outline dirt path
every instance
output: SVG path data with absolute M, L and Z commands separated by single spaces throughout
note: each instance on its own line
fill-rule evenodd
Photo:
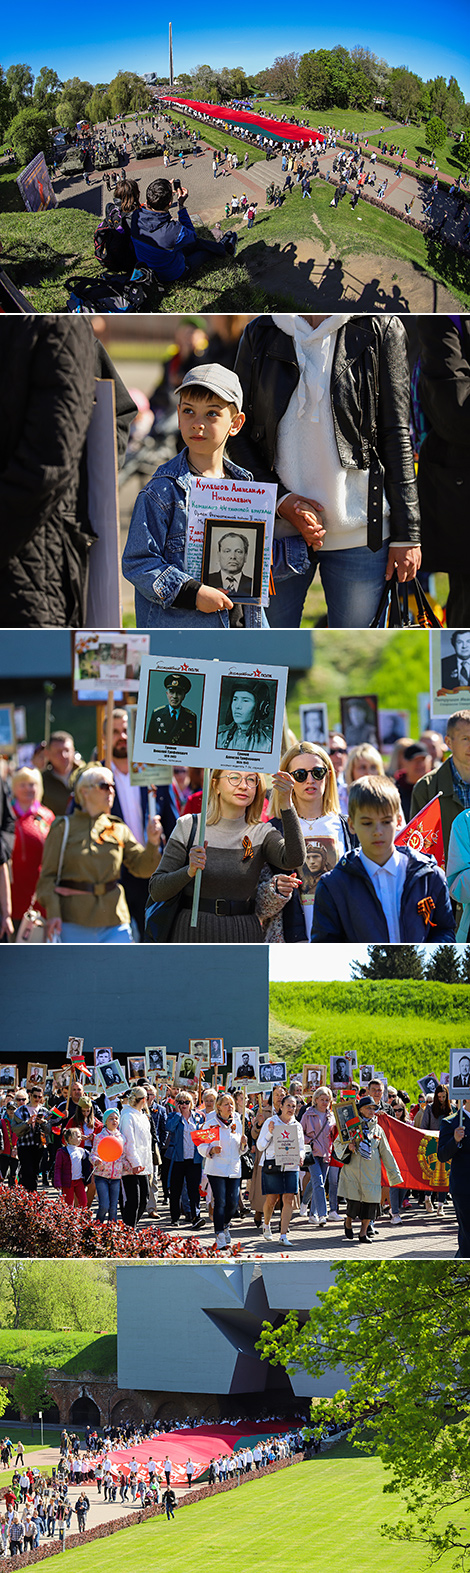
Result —
M 442 284 L 435 281 L 413 264 L 403 259 L 396 259 L 373 253 L 346 255 L 341 259 L 312 259 L 312 242 L 304 239 L 296 242 L 259 244 L 252 250 L 246 247 L 242 254 L 254 283 L 263 281 L 270 294 L 291 295 L 297 306 L 318 305 L 335 310 L 342 303 L 355 303 L 362 311 L 381 310 L 418 313 L 459 312 L 462 303 Z

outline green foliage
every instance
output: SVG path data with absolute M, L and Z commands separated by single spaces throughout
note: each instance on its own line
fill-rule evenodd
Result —
M 432 153 L 436 148 L 440 148 L 444 144 L 446 137 L 446 127 L 444 121 L 437 115 L 432 115 L 427 124 L 425 134 L 426 145 Z
M 46 161 L 50 154 L 49 117 L 46 111 L 27 107 L 20 110 L 11 123 L 9 130 L 9 137 L 14 149 L 17 160 L 21 165 L 25 165 L 39 153 L 43 151 Z
M 61 1261 L 47 1262 L 39 1260 L 0 1261 L 0 1327 L 43 1331 L 72 1330 L 89 1335 L 91 1328 L 114 1333 L 116 1326 L 115 1267 L 110 1263 Z
M 31 102 L 34 78 L 31 68 L 25 64 L 14 64 L 9 67 L 6 73 L 6 81 L 13 113 Z
M 283 1027 L 307 1034 L 297 1052 L 285 1041 L 285 1054 L 290 1074 L 310 1060 L 327 1064 L 330 1055 L 341 1050 L 356 1049 L 359 1063 L 369 1060 L 395 1084 L 405 1088 L 412 1098 L 418 1095 L 418 1078 L 432 1068 L 438 1074 L 448 1066 L 450 1046 L 464 1046 L 470 1039 L 468 986 L 429 982 L 387 980 L 322 983 L 276 983 L 270 985 L 270 1001 L 277 1051 L 283 1046 Z
M 23 1368 L 31 1361 L 42 1364 L 48 1372 L 52 1369 L 62 1370 L 66 1375 L 80 1375 L 86 1372 L 102 1377 L 115 1374 L 117 1369 L 117 1340 L 115 1334 L 94 1335 L 67 1331 L 54 1333 L 6 1330 L 2 1329 L 0 1333 L 0 1363 Z
M 429 662 L 428 649 L 425 641 L 410 639 L 409 630 L 385 631 L 366 630 L 362 632 L 359 642 L 354 631 L 343 630 L 339 635 L 333 630 L 320 629 L 314 633 L 313 663 L 308 672 L 296 678 L 288 693 L 288 720 L 297 736 L 299 731 L 299 704 L 321 700 L 327 703 L 329 724 L 334 727 L 340 726 L 340 697 L 348 694 L 377 693 L 379 708 L 395 708 L 400 695 L 400 706 L 410 712 L 411 735 L 418 736 L 417 693 L 429 691 Z
M 458 144 L 457 151 L 457 156 L 464 169 L 468 169 L 470 166 L 470 127 L 468 127 L 462 141 Z
M 291 1370 L 305 1369 L 314 1378 L 340 1363 L 348 1373 L 349 1389 L 337 1391 L 334 1401 L 316 1405 L 311 1417 L 315 1428 L 325 1417 L 353 1421 L 353 1437 L 361 1438 L 366 1424 L 366 1438 L 376 1449 L 390 1478 L 384 1489 L 389 1493 L 404 1492 L 407 1509 L 405 1517 L 396 1516 L 391 1536 L 408 1544 L 410 1539 L 426 1543 L 434 1557 L 453 1546 L 458 1551 L 454 1566 L 470 1568 L 470 1539 L 467 1527 L 459 1522 L 454 1508 L 462 1503 L 467 1512 L 470 1494 L 470 1332 L 469 1306 L 470 1272 L 468 1264 L 435 1262 L 388 1264 L 342 1264 L 335 1269 L 336 1284 L 320 1295 L 302 1330 L 293 1310 L 278 1330 L 266 1322 L 258 1346 L 262 1358 Z M 445 1509 L 445 1524 L 437 1522 L 437 1510 Z
M 368 948 L 368 963 L 352 962 L 351 973 L 353 978 L 385 979 L 422 979 L 424 975 L 424 948 L 408 944 L 370 944 Z M 449 979 L 445 978 L 436 980 L 458 982 L 460 977 L 458 969 L 455 978 Z M 452 947 L 442 947 L 442 949 L 449 949 Z
M 13 1385 L 13 1400 L 18 1407 L 28 1419 L 40 1408 L 47 1409 L 50 1405 L 50 1396 L 47 1392 L 47 1369 L 42 1361 L 34 1360 L 29 1360 L 22 1371 L 18 1372 Z

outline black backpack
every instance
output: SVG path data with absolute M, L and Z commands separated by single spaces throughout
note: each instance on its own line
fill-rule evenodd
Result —
M 94 234 L 94 244 L 95 256 L 106 268 L 115 273 L 126 272 L 132 272 L 136 264 L 136 258 L 127 221 L 116 203 L 111 201 L 106 204 L 104 219 L 100 221 Z
M 155 291 L 155 280 L 150 270 L 135 268 L 130 279 L 128 275 L 103 273 L 100 278 L 91 280 L 86 276 L 76 276 L 68 278 L 66 282 L 71 291 L 66 308 L 69 312 L 82 314 L 136 312 L 142 311 L 145 307 L 150 285 Z M 163 285 L 159 291 L 163 295 Z

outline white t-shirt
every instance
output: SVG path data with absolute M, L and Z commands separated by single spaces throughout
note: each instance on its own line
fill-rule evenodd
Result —
M 111 767 L 118 795 L 124 821 L 138 842 L 144 845 L 144 825 L 139 787 L 131 785 L 128 772 L 124 773 L 116 769 L 112 762 Z
M 330 812 L 314 820 L 301 818 L 300 822 L 307 848 L 307 859 L 311 858 L 313 867 L 309 867 L 309 862 L 304 864 L 303 875 L 303 888 L 300 893 L 307 932 L 307 938 L 310 942 L 313 917 L 313 908 L 316 887 L 322 874 L 331 870 L 346 851 L 346 847 L 340 815 L 335 812 Z M 315 848 L 318 848 L 318 858 L 315 858 Z

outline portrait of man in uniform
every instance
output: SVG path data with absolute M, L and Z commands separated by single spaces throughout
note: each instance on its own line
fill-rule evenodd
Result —
M 165 676 L 163 684 L 167 694 L 167 703 L 153 710 L 149 720 L 145 737 L 145 743 L 181 745 L 189 746 L 197 744 L 197 718 L 195 713 L 184 705 L 184 701 L 191 688 L 191 681 L 183 673 L 171 672 Z

